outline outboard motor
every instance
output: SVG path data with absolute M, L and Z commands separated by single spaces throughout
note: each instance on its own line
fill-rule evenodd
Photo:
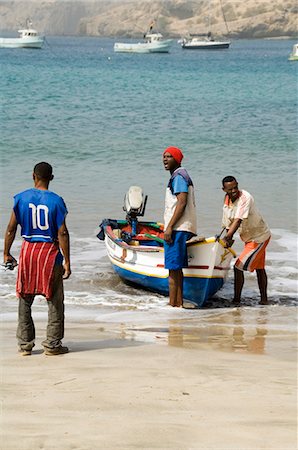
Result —
M 147 194 L 144 198 L 143 192 L 141 187 L 137 186 L 131 186 L 126 194 L 124 198 L 124 203 L 123 210 L 127 212 L 126 219 L 131 225 L 132 229 L 132 236 L 137 235 L 137 217 L 144 216 L 147 200 Z

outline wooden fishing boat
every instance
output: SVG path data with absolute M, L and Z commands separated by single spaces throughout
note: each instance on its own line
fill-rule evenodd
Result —
M 133 208 L 128 211 L 124 208 L 127 212 L 127 220 L 104 219 L 101 224 L 98 238 L 104 240 L 108 256 L 114 270 L 124 281 L 161 294 L 168 295 L 168 270 L 164 268 L 163 229 L 163 225 L 157 222 L 137 221 L 135 213 L 132 214 Z M 184 277 L 184 299 L 196 306 L 200 307 L 222 287 L 227 277 L 232 258 L 236 256 L 232 248 L 225 248 L 224 242 L 216 236 L 205 238 L 195 237 L 187 242 L 188 250 L 188 268 L 183 269 Z M 145 207 L 141 205 L 142 210 L 136 215 L 143 215 Z

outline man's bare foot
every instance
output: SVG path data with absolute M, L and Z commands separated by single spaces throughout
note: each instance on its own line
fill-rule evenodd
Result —
M 239 306 L 241 302 L 241 300 L 236 300 L 235 298 L 232 302 L 232 305 L 237 306 Z
M 259 304 L 262 305 L 268 305 L 268 303 L 269 305 L 268 300 L 260 300 Z

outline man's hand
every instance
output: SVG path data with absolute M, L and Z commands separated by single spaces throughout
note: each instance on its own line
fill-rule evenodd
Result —
M 168 244 L 172 242 L 172 228 L 168 226 L 164 232 L 164 239 Z
M 68 279 L 70 277 L 71 273 L 70 265 L 68 264 L 64 264 L 63 266 L 64 270 L 63 277 L 64 280 Z
M 5 270 L 13 270 L 18 264 L 16 259 L 10 254 L 6 255 L 4 255 L 4 259 L 3 264 L 5 266 Z
M 224 237 L 223 239 L 222 237 L 222 241 L 224 242 L 226 248 L 228 248 L 232 246 L 234 242 L 234 240 L 233 239 L 228 237 Z

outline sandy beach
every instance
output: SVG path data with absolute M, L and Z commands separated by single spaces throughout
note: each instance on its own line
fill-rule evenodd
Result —
M 176 318 L 159 322 L 158 327 L 146 326 L 142 323 L 107 323 L 72 317 L 66 321 L 66 333 L 64 342 L 72 351 L 66 355 L 49 357 L 42 354 L 41 344 L 46 326 L 45 318 L 35 319 L 37 336 L 35 349 L 31 356 L 24 357 L 17 355 L 14 321 L 2 321 L 1 326 L 1 389 L 2 395 L 1 450 L 70 449 L 157 449 L 190 450 L 194 449 L 231 450 L 267 449 L 272 450 L 293 450 L 297 448 L 296 431 L 297 370 L 296 337 L 294 332 L 268 331 L 265 320 L 259 320 L 256 327 L 243 328 L 239 321 L 240 307 L 221 314 L 221 327 L 207 320 Z M 260 308 L 258 314 L 266 314 L 266 308 Z

